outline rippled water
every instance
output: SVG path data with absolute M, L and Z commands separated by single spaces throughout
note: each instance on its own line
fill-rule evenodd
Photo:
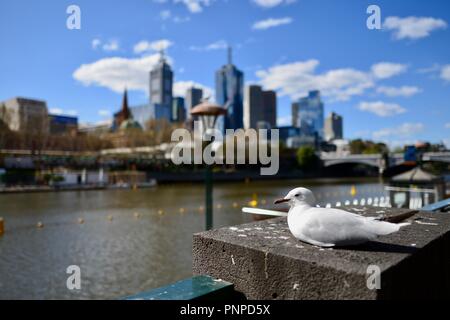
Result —
M 154 288 L 191 276 L 191 264 L 192 234 L 204 230 L 204 214 L 199 208 L 204 205 L 204 190 L 202 184 L 175 184 L 133 191 L 118 190 L 0 195 L 0 215 L 5 221 L 5 234 L 0 237 L 0 299 L 114 299 Z M 223 183 L 215 185 L 214 196 L 214 227 L 238 224 L 251 221 L 251 217 L 240 212 L 240 208 L 251 200 L 257 200 L 259 207 L 269 206 L 274 199 L 283 195 L 293 187 L 300 186 L 311 187 L 322 204 L 353 199 L 350 195 L 351 186 L 356 184 L 359 198 L 384 195 L 383 186 L 377 181 L 348 181 L 323 180 L 314 182 L 302 181 L 272 181 L 244 183 Z M 66 268 L 70 265 L 77 265 L 81 268 L 82 290 L 69 291 L 66 286 Z M 45 226 L 40 229 L 35 226 L 41 221 Z M 84 223 L 79 225 L 79 218 L 84 218 Z M 238 208 L 234 208 L 233 203 L 238 203 Z

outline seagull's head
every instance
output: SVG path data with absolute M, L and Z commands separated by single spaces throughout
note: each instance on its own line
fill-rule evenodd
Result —
M 316 200 L 311 190 L 304 188 L 300 187 L 292 190 L 283 198 L 279 199 L 274 202 L 274 204 L 287 203 L 292 207 L 299 205 L 304 205 L 315 206 L 316 204 Z

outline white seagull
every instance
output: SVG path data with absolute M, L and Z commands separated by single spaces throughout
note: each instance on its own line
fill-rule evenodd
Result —
M 401 227 L 409 225 L 409 223 L 404 223 L 396 224 L 378 220 L 374 217 L 364 217 L 353 213 L 338 209 L 330 208 L 322 208 L 316 207 L 316 201 L 314 195 L 309 189 L 303 188 L 296 188 L 288 193 L 284 198 L 275 201 L 275 204 L 287 202 L 290 206 L 288 217 L 288 225 L 291 232 L 297 239 L 310 244 L 322 247 L 327 247 L 357 245 L 375 239 L 377 236 L 386 235 L 399 231 Z

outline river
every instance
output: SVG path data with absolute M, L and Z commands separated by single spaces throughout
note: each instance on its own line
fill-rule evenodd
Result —
M 201 209 L 204 204 L 204 186 L 200 184 L 168 184 L 149 189 L 37 193 L 0 195 L 0 216 L 5 220 L 5 234 L 0 237 L 0 299 L 114 299 L 152 289 L 191 276 L 191 262 L 192 234 L 204 230 L 204 213 Z M 252 200 L 258 202 L 258 207 L 270 207 L 273 200 L 284 195 L 293 187 L 304 186 L 313 190 L 322 205 L 331 204 L 341 201 L 386 195 L 382 183 L 376 179 L 342 180 L 323 180 L 299 181 L 292 180 L 231 183 L 219 183 L 214 185 L 214 227 L 229 226 L 251 221 L 252 217 L 241 213 L 240 208 Z M 81 271 L 81 290 L 68 290 L 66 286 L 67 275 L 66 270 L 69 265 L 78 265 Z M 353 185 L 357 188 L 355 198 L 350 194 Z M 37 227 L 38 222 L 43 224 L 42 228 Z

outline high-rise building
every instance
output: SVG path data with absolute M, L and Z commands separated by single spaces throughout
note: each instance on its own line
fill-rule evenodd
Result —
M 201 103 L 201 102 L 203 98 L 203 90 L 199 88 L 192 87 L 187 90 L 185 100 L 185 104 L 187 115 L 188 118 L 191 119 L 190 110 L 191 112 L 192 108 Z
M 150 73 L 150 104 L 157 105 L 164 105 L 170 108 L 172 104 L 172 95 L 173 77 L 173 73 L 170 66 L 167 62 L 164 56 L 164 52 L 161 52 L 161 56 L 159 61 L 154 68 Z
M 0 117 L 4 123 L 8 126 L 10 130 L 14 131 L 32 133 L 49 133 L 49 122 L 47 105 L 45 101 L 24 98 L 22 97 L 16 97 L 0 103 Z
M 325 139 L 328 141 L 339 139 L 343 139 L 343 117 L 333 112 L 331 112 L 331 114 L 326 118 L 325 123 Z
M 218 122 L 218 128 L 223 131 L 226 129 L 236 129 L 243 128 L 243 97 L 244 75 L 242 71 L 238 70 L 232 62 L 232 52 L 230 47 L 228 50 L 228 63 L 220 68 L 216 73 L 216 103 L 227 107 L 227 115 L 224 117 L 219 117 Z
M 314 136 L 320 141 L 324 140 L 324 106 L 320 96 L 320 92 L 316 90 L 317 91 L 310 91 L 307 97 L 300 98 L 298 101 L 292 104 L 292 116 L 293 126 L 300 128 L 301 134 L 305 136 Z
M 244 128 L 257 128 L 258 122 L 263 122 L 267 123 L 271 127 L 276 127 L 276 108 L 277 104 L 276 97 L 276 93 L 273 91 L 263 91 L 261 86 L 255 85 L 250 85 L 245 88 L 244 99 Z
M 173 100 L 172 107 L 172 111 L 171 118 L 172 122 L 184 122 L 186 119 L 185 100 L 184 98 L 180 97 L 174 97 Z

